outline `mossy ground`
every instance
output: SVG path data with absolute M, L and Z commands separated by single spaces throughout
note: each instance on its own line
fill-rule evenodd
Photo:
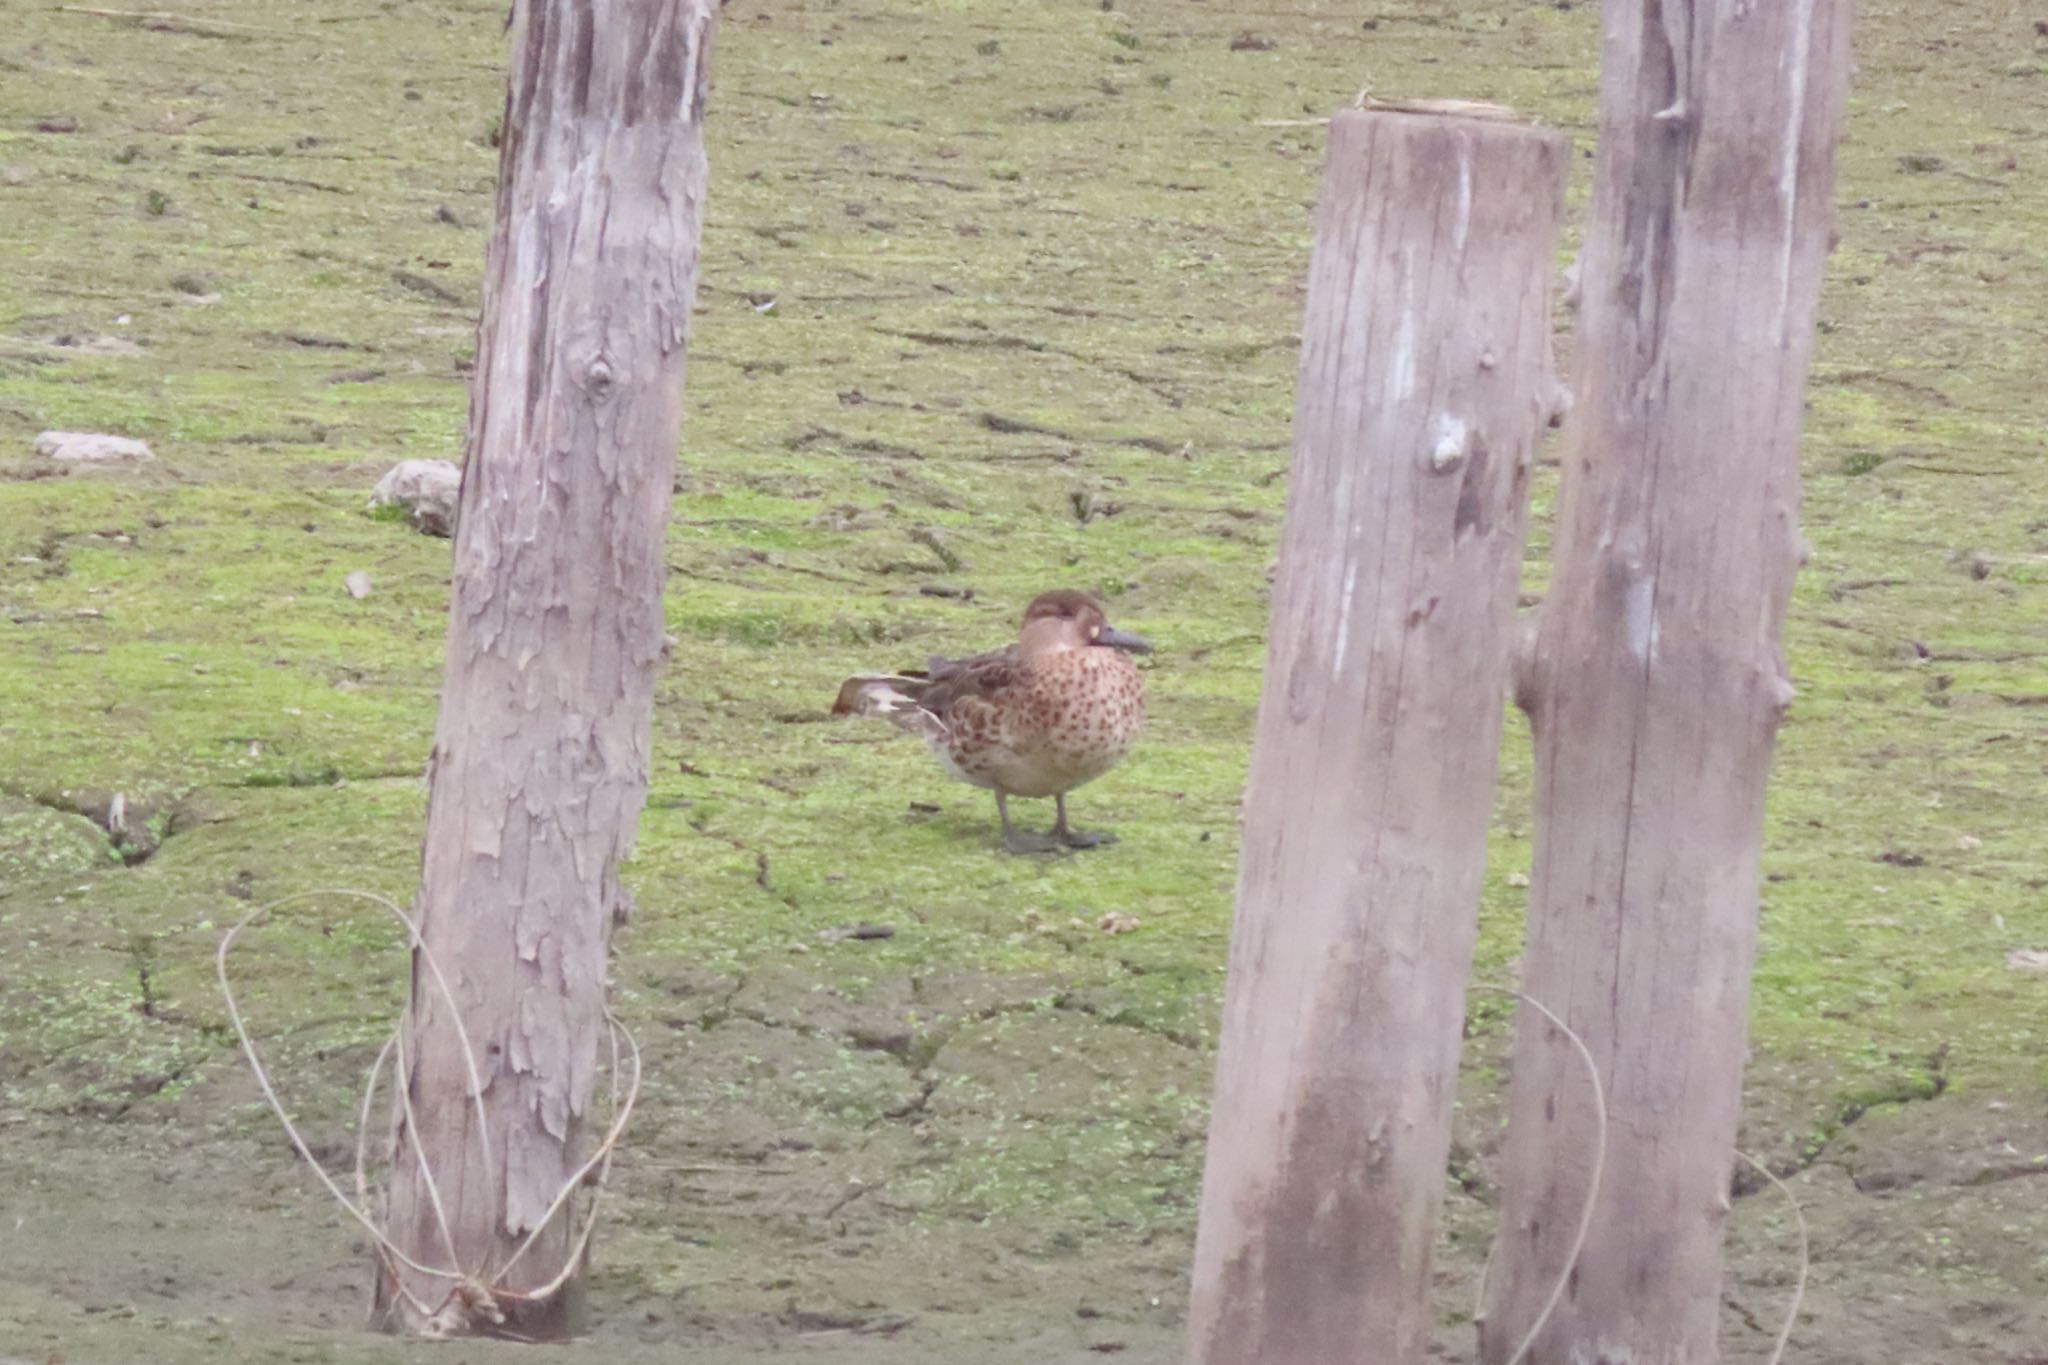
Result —
M 1320 129 L 1288 125 L 1375 91 L 1503 100 L 1571 130 L 1589 153 L 1597 15 L 1528 0 L 1261 10 L 1174 1 L 744 3 L 731 7 L 717 56 L 712 193 L 671 564 L 673 633 L 618 993 L 652 1068 L 596 1261 L 597 1331 L 627 1357 L 1042 1360 L 1175 1356 L 1233 877 L 1237 805 L 1263 656 L 1266 569 L 1277 538 Z M 258 902 L 320 886 L 409 894 L 440 664 L 448 546 L 364 510 L 370 483 L 399 457 L 458 457 L 502 86 L 501 3 L 196 3 L 159 28 L 39 4 L 11 11 L 0 65 L 0 1007 L 0 1353 L 82 1360 L 401 1359 L 417 1348 L 355 1335 L 365 1269 L 351 1229 L 292 1161 L 234 1051 L 210 971 L 219 931 Z M 1784 732 L 1769 823 L 1747 1144 L 1793 1179 L 1815 1225 L 1815 1294 L 1794 1348 L 1807 1361 L 2015 1362 L 2047 1343 L 2048 1166 L 2048 986 L 2005 966 L 2008 950 L 2047 947 L 2048 423 L 2039 416 L 2048 310 L 2048 77 L 2034 26 L 2010 8 L 1875 0 L 1865 5 L 1806 450 L 1809 564 L 1790 624 L 1799 701 Z M 1029 594 L 1061 582 L 1101 590 L 1118 621 L 1155 637 L 1153 731 L 1136 758 L 1074 803 L 1122 842 L 1082 858 L 1022 862 L 996 853 L 987 797 L 943 782 L 916 745 L 821 716 L 844 673 L 1000 641 Z M 275 1068 L 330 1154 L 345 1157 L 354 1091 L 396 1006 L 403 963 L 388 924 L 342 901 L 294 909 L 248 943 L 239 976 Z M 1443 1262 L 1446 1350 L 1468 1350 L 1462 1312 L 1484 1251 L 1505 1006 L 1481 996 Z M 1767 1199 L 1740 1201 L 1732 1247 L 1728 1356 L 1762 1358 L 1793 1270 L 1789 1220 Z M 1518 948 L 1528 755 L 1511 725 L 1478 972 L 1502 981 Z M 162 458 L 133 472 L 40 478 L 28 442 L 47 426 L 145 437 Z M 92 821 L 118 792 L 143 834 L 118 849 Z M 1549 488 L 1541 489 L 1529 575 L 1541 583 Z M 861 920 L 895 928 L 883 941 L 833 935 Z

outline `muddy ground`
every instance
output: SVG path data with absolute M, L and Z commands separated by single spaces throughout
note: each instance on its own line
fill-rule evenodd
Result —
M 619 943 L 619 1005 L 649 1055 L 649 1083 L 597 1245 L 591 1331 L 620 1360 L 1168 1361 L 1178 1348 L 1246 758 L 1287 450 L 1319 114 L 1374 92 L 1503 100 L 1569 130 L 1589 156 L 1598 14 L 1566 3 L 1317 4 L 736 0 L 717 53 L 712 192 L 668 609 L 678 648 L 658 705 L 656 778 L 631 878 L 640 912 Z M 270 898 L 324 886 L 409 894 L 438 676 L 448 546 L 365 511 L 367 489 L 397 457 L 458 457 L 504 61 L 501 4 L 311 0 L 291 7 L 201 2 L 152 19 L 17 4 L 0 34 L 0 856 L 0 1361 L 412 1360 L 430 1349 L 365 1335 L 362 1238 L 295 1162 L 232 1046 L 211 966 L 221 929 Z M 1817 1365 L 2016 1365 L 2048 1359 L 2048 987 L 2016 954 L 2048 948 L 2048 666 L 2048 360 L 2048 11 L 2009 3 L 1865 3 L 1806 454 L 1809 539 L 1789 640 L 1797 684 L 1770 812 L 1745 1145 L 1787 1179 L 1811 1229 L 1811 1284 L 1788 1358 Z M 1024 598 L 1056 582 L 1101 590 L 1119 622 L 1155 637 L 1153 733 L 1135 759 L 1076 799 L 1077 818 L 1121 833 L 1114 848 L 1050 863 L 1001 857 L 984 797 L 942 781 L 915 746 L 821 716 L 844 673 L 1000 641 Z M 347 1162 L 356 1091 L 396 1009 L 403 963 L 387 925 L 339 898 L 293 908 L 236 959 L 253 1024 L 323 1156 Z M 1492 1218 L 1506 1005 L 1478 995 L 1439 1273 L 1444 1359 L 1470 1355 L 1469 1309 Z M 1764 1360 L 1800 1266 L 1792 1214 L 1746 1179 L 1733 1223 L 1725 1337 L 1730 1361 Z M 1511 724 L 1477 972 L 1510 977 L 1527 859 L 1527 736 Z M 160 457 L 142 469 L 53 478 L 29 447 L 50 426 L 146 438 Z M 1526 586 L 1541 591 L 1552 485 L 1542 484 Z M 436 1360 L 507 1360 L 518 1348 L 460 1344 Z

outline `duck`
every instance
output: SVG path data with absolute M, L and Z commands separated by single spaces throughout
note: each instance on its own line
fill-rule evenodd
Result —
M 1146 681 L 1131 656 L 1153 650 L 1146 638 L 1112 626 L 1098 597 L 1077 589 L 1058 589 L 1038 594 L 1027 607 L 1014 645 L 958 659 L 932 658 L 924 670 L 857 674 L 844 680 L 832 708 L 832 715 L 875 715 L 924 740 L 948 777 L 994 792 L 1004 849 L 1016 855 L 1093 848 L 1115 840 L 1107 831 L 1079 831 L 1069 824 L 1066 797 L 1072 790 L 1110 771 L 1132 751 L 1145 725 Z M 1045 835 L 1016 828 L 1007 805 L 1011 797 L 1054 799 L 1056 820 Z

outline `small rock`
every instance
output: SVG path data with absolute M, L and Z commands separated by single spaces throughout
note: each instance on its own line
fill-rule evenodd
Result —
M 1517 872 L 1510 872 L 1505 879 L 1507 885 L 1514 888 L 1528 888 L 1531 884 L 1531 880 L 1528 874 Z
M 348 574 L 343 582 L 348 594 L 353 598 L 359 600 L 367 597 L 372 589 L 371 579 L 365 571 L 357 570 Z
M 65 134 L 76 133 L 80 126 L 78 119 L 70 115 L 57 115 L 41 119 L 36 126 L 39 132 L 53 134 Z
M 2033 949 L 2014 949 L 2007 955 L 2006 964 L 2010 970 L 2038 974 L 2048 974 L 2048 951 Z
M 1112 911 L 1102 916 L 1097 926 L 1100 931 L 1112 935 L 1118 935 L 1133 932 L 1140 928 L 1141 922 L 1138 918 L 1123 912 Z
M 370 507 L 400 506 L 409 509 L 414 526 L 423 533 L 446 537 L 453 532 L 462 472 L 456 464 L 442 460 L 407 459 L 396 465 L 379 480 L 370 499 Z
M 154 459 L 154 453 L 147 444 L 139 440 L 110 434 L 45 431 L 36 437 L 34 449 L 39 456 L 65 463 L 100 465 Z
M 1277 45 L 1270 38 L 1251 30 L 1241 30 L 1231 38 L 1229 46 L 1231 51 L 1270 51 Z

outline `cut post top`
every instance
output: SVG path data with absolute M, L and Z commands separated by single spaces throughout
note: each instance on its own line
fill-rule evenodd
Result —
M 1538 121 L 1532 116 L 1522 114 L 1508 106 L 1490 102 L 1455 99 L 1388 99 L 1361 92 L 1352 106 L 1339 114 L 1373 113 L 1402 114 L 1458 118 L 1536 126 Z

